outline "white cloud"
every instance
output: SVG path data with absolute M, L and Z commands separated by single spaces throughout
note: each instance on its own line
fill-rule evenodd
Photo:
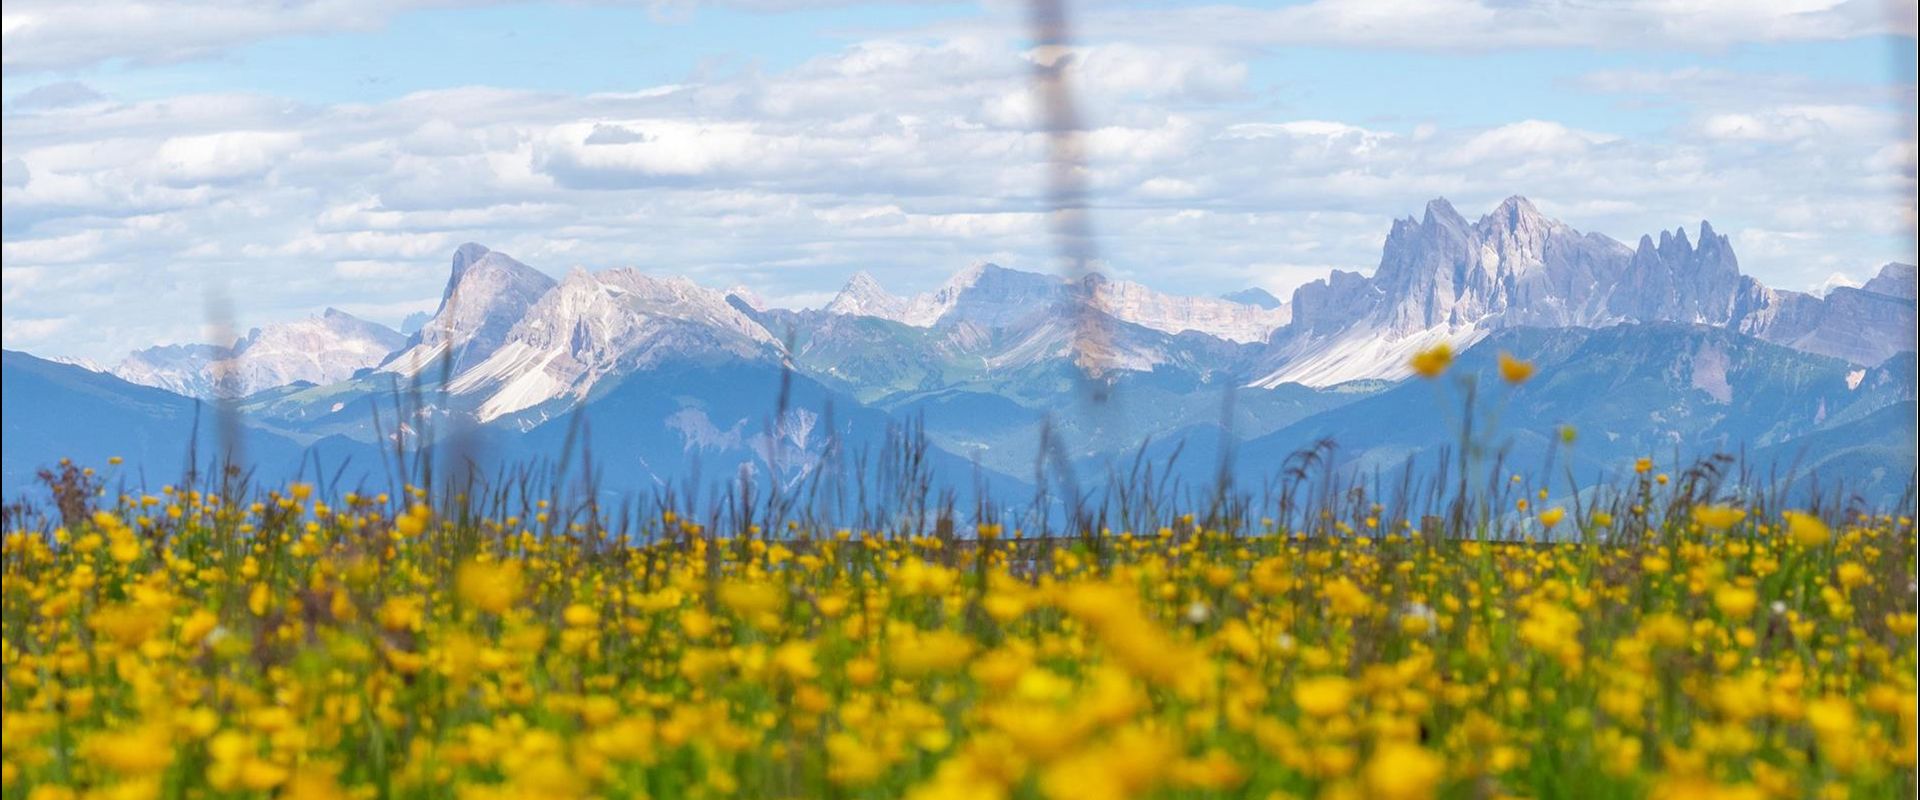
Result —
M 821 297 L 857 269 L 870 269 L 897 292 L 926 288 L 981 257 L 1036 269 L 1052 264 L 1043 183 L 1046 139 L 1032 131 L 1028 54 L 1019 42 L 969 33 L 946 38 L 866 41 L 778 72 L 748 71 L 635 91 L 587 95 L 471 87 L 419 92 L 376 103 L 315 105 L 244 93 L 7 108 L 2 153 L 8 324 L 19 307 L 46 318 L 88 314 L 86 337 L 46 328 L 36 346 L 109 360 L 135 345 L 198 336 L 195 313 L 217 280 L 252 324 L 335 306 L 371 309 L 438 295 L 452 247 L 475 239 L 550 271 L 623 264 L 688 275 L 711 286 L 749 284 L 767 298 Z M 1579 227 L 1625 238 L 1707 216 L 1726 232 L 1759 231 L 1736 242 L 1744 267 L 1789 287 L 1896 256 L 1914 182 L 1913 147 L 1880 129 L 1887 116 L 1870 104 L 1801 102 L 1778 94 L 1706 107 L 1677 129 L 1649 134 L 1587 130 L 1545 117 L 1479 126 L 1310 117 L 1257 99 L 1240 50 L 1158 46 L 1145 37 L 1077 49 L 1094 216 L 1102 257 L 1118 271 L 1169 289 L 1207 293 L 1258 285 L 1280 293 L 1330 268 L 1371 269 L 1390 219 L 1445 194 L 1469 217 L 1518 192 Z
M 1837 136 L 1853 138 L 1879 136 L 1890 140 L 1902 132 L 1905 120 L 1893 112 L 1857 105 L 1794 105 L 1749 112 L 1731 112 L 1711 114 L 1696 122 L 1696 129 L 1700 135 L 1716 139 L 1782 142 Z
M 79 4 L 61 0 L 10 0 L 0 23 L 1 64 L 8 73 L 81 67 L 116 58 L 149 63 L 205 57 L 245 43 L 288 35 L 373 30 L 383 25 L 392 15 L 413 8 L 447 4 L 428 0 L 303 0 L 281 3 L 261 3 L 244 0 L 96 0 Z
M 162 142 L 152 156 L 152 166 L 160 183 L 175 187 L 189 187 L 212 183 L 223 183 L 260 177 L 300 146 L 300 135 L 289 132 L 233 131 L 222 133 L 170 138 Z
M 0 253 L 9 264 L 40 265 L 72 264 L 89 261 L 99 254 L 104 236 L 100 230 L 88 230 L 62 236 L 11 240 L 0 246 Z
M 1097 37 L 1149 42 L 1146 53 L 1164 53 L 1167 42 L 1249 46 L 1306 45 L 1477 51 L 1513 47 L 1569 47 L 1722 49 L 1740 43 L 1837 40 L 1882 35 L 1915 36 L 1916 0 L 1622 0 L 1600 4 L 1578 0 L 1313 0 L 1275 7 L 1208 4 L 1158 9 L 1107 1 L 1081 3 L 1079 25 Z M 372 31 L 384 28 L 397 15 L 423 9 L 496 5 L 510 0 L 298 0 L 273 4 L 240 0 L 10 0 L 0 18 L 0 66 L 8 75 L 81 69 L 113 61 L 149 64 L 215 57 L 251 43 L 292 36 Z M 1127 58 L 1122 68 L 1101 70 L 1137 91 L 1212 91 L 1236 81 L 1231 68 L 1191 70 L 1196 63 L 1182 59 L 1169 70 L 1146 69 L 1138 56 Z M 676 24 L 708 4 L 765 13 L 857 5 L 912 5 L 919 0 L 611 0 L 650 8 L 655 24 Z M 1000 14 L 974 27 L 1006 28 L 1024 9 L 1011 0 L 986 0 Z M 846 62 L 847 76 L 886 66 L 886 53 L 873 51 L 866 60 Z
M 1453 162 L 1466 165 L 1492 160 L 1508 163 L 1539 157 L 1563 157 L 1584 154 L 1595 145 L 1615 140 L 1614 136 L 1577 130 L 1555 122 L 1539 120 L 1526 120 L 1501 126 L 1476 134 L 1448 154 Z
M 1498 0 L 1313 0 L 1305 3 L 1272 7 L 1213 5 L 1167 9 L 1125 9 L 1088 13 L 1085 28 L 1097 36 L 1155 37 L 1248 46 L 1304 45 L 1474 51 L 1499 49 L 1564 47 L 1720 49 L 1743 43 L 1841 40 L 1880 35 L 1915 36 L 1915 0 L 1878 3 L 1865 0 L 1621 0 L 1599 3 L 1582 0 L 1532 0 L 1523 3 Z

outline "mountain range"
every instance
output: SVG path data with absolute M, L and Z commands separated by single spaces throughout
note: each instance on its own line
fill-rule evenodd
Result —
M 952 486 L 1028 491 L 1044 446 L 1090 480 L 1136 454 L 1183 455 L 1195 482 L 1229 444 L 1245 470 L 1274 469 L 1287 454 L 1326 438 L 1342 443 L 1342 464 L 1377 471 L 1411 463 L 1448 441 L 1433 391 L 1407 379 L 1410 354 L 1444 341 L 1465 352 L 1461 368 L 1482 369 L 1503 349 L 1537 361 L 1543 374 L 1507 398 L 1508 446 L 1545 452 L 1553 431 L 1570 424 L 1588 433 L 1571 464 L 1593 472 L 1659 449 L 1683 457 L 1719 450 L 1822 459 L 1866 492 L 1897 493 L 1913 473 L 1915 268 L 1891 263 L 1861 287 L 1834 286 L 1822 296 L 1767 287 L 1740 272 L 1730 241 L 1707 224 L 1640 237 L 1634 246 L 1550 219 L 1517 196 L 1472 222 L 1438 198 L 1417 218 L 1395 220 L 1371 274 L 1337 270 L 1281 299 L 1257 289 L 1210 297 L 1179 295 L 1097 275 L 1076 281 L 979 262 L 926 293 L 898 296 L 860 272 L 821 309 L 772 309 L 744 289 L 721 290 L 629 269 L 574 270 L 559 279 L 475 243 L 457 249 L 439 308 L 404 334 L 332 309 L 312 318 L 262 327 L 232 343 L 151 347 L 103 370 L 7 354 L 7 395 L 27 388 L 17 419 L 37 421 L 43 394 L 123 398 L 114 413 L 165 428 L 197 399 L 233 398 L 272 454 L 322 446 L 369 461 L 404 432 L 472 430 L 498 453 L 537 458 L 583 415 L 609 485 L 674 485 L 703 468 L 710 477 L 746 470 L 792 482 L 842 442 L 885 450 L 889 430 L 918 425 Z M 33 466 L 65 454 L 59 435 L 15 445 L 16 401 L 9 400 L 5 491 L 22 491 Z M 395 410 L 402 393 L 419 399 L 405 415 Z M 1821 443 L 1821 454 L 1793 451 L 1801 441 Z

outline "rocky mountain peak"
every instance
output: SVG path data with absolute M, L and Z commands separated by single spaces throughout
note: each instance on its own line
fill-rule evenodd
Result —
M 1669 321 L 1721 325 L 1731 322 L 1743 304 L 1765 302 L 1761 297 L 1744 298 L 1756 291 L 1757 284 L 1741 275 L 1729 240 L 1703 221 L 1699 229 L 1700 243 L 1696 248 L 1683 227 L 1661 232 L 1656 245 L 1650 237 L 1643 236 L 1609 302 L 1608 311 L 1630 321 Z
M 1875 277 L 1866 282 L 1861 288 L 1867 291 L 1888 296 L 1913 300 L 1920 294 L 1917 290 L 1916 269 L 1915 265 L 1899 263 L 1888 263 L 1882 267 Z
M 437 311 L 409 340 L 407 346 L 382 363 L 410 375 L 445 357 L 451 357 L 454 370 L 480 362 L 497 349 L 511 329 L 538 299 L 556 286 L 555 279 L 504 254 L 473 242 L 459 246 L 453 255 L 449 278 Z
M 1551 223 L 1541 214 L 1530 200 L 1524 196 L 1514 195 L 1505 199 L 1494 210 L 1481 220 L 1482 225 L 1492 224 L 1511 229 L 1546 226 Z
M 1422 227 L 1431 228 L 1438 226 L 1459 229 L 1467 227 L 1468 222 L 1445 197 L 1436 197 L 1426 204 L 1421 224 Z
M 862 270 L 854 274 L 824 309 L 829 314 L 878 317 L 895 321 L 905 321 L 907 301 L 891 294 L 867 271 Z
M 466 242 L 457 247 L 452 258 L 452 268 L 455 279 L 470 265 L 490 252 L 490 247 L 474 242 Z
M 326 384 L 344 380 L 360 369 L 376 365 L 405 342 L 404 336 L 389 328 L 330 307 L 310 317 L 255 327 L 230 347 L 207 345 L 156 347 L 134 353 L 114 367 L 111 373 L 131 382 L 155 386 L 191 396 L 244 395 L 297 382 Z
M 600 381 L 675 360 L 714 358 L 768 359 L 779 347 L 768 332 L 739 310 L 722 291 L 703 287 L 684 277 L 656 277 L 631 267 L 592 272 L 576 267 L 528 308 L 486 358 L 459 372 L 448 388 L 456 394 L 476 398 L 476 416 L 484 422 L 561 400 L 582 398 Z

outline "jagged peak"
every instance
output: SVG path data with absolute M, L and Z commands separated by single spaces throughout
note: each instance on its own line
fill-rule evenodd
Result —
M 936 296 L 953 297 L 977 286 L 984 281 L 1003 273 L 1014 272 L 992 262 L 982 260 L 973 263 L 955 273 L 936 290 Z
M 548 275 L 516 260 L 503 252 L 492 250 L 475 243 L 466 243 L 457 248 L 452 260 L 452 270 L 443 294 L 440 311 L 445 311 L 455 292 L 477 275 L 493 273 L 503 276 L 509 283 L 543 290 L 555 286 L 556 282 Z
M 977 261 L 958 271 L 943 284 L 943 288 L 960 289 L 975 285 L 986 275 L 989 269 L 998 269 L 998 265 L 985 261 Z
M 1862 288 L 1870 292 L 1909 299 L 1913 299 L 1920 294 L 1917 290 L 1916 269 L 1914 265 L 1897 262 L 1891 262 L 1882 266 L 1875 276 L 1866 282 Z
M 668 295 L 676 297 L 698 296 L 718 300 L 724 300 L 724 294 L 717 290 L 702 286 L 686 276 L 676 275 L 665 276 L 650 274 L 636 267 L 628 266 L 611 268 L 597 272 L 589 271 L 581 267 L 575 267 L 569 274 L 569 281 L 577 274 L 594 285 L 597 290 L 611 292 L 630 292 L 650 296 Z
M 475 272 L 485 270 L 498 270 L 515 274 L 526 273 L 544 274 L 521 262 L 504 252 L 489 249 L 484 246 L 472 243 L 459 246 L 455 253 L 452 262 L 452 282 L 456 282 Z
M 460 280 L 469 269 L 491 253 L 490 249 L 484 245 L 472 242 L 467 242 L 458 246 L 452 256 L 450 285 Z
M 1513 195 L 1502 201 L 1495 209 L 1494 214 L 1510 217 L 1538 217 L 1542 216 L 1533 203 L 1523 195 Z
M 846 282 L 841 290 L 842 293 L 856 293 L 861 294 L 874 293 L 885 294 L 886 290 L 874 276 L 867 270 L 861 270 L 854 273 Z
M 907 302 L 887 291 L 872 274 L 862 269 L 849 278 L 840 290 L 823 309 L 830 314 L 879 317 L 899 321 L 904 315 Z
M 1508 233 L 1524 230 L 1545 230 L 1557 227 L 1561 224 L 1546 217 L 1524 196 L 1514 195 L 1503 200 L 1492 212 L 1481 218 L 1476 227 L 1481 230 Z
M 948 287 L 969 289 L 987 285 L 1007 285 L 1022 282 L 1029 284 L 1049 284 L 1064 285 L 1071 282 L 1055 274 L 1006 267 L 990 261 L 983 261 L 955 276 L 955 280 L 949 282 Z M 1089 276 L 1102 274 L 1097 272 L 1089 272 Z
M 1436 223 L 1453 226 L 1463 226 L 1467 224 L 1465 219 L 1445 197 L 1436 197 L 1426 204 L 1422 222 L 1422 226 L 1432 226 Z

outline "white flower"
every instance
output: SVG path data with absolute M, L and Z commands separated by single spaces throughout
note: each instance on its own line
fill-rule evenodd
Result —
M 1207 622 L 1211 616 L 1211 609 L 1207 604 L 1201 601 L 1195 601 L 1186 608 L 1185 617 L 1190 624 L 1201 625 Z

